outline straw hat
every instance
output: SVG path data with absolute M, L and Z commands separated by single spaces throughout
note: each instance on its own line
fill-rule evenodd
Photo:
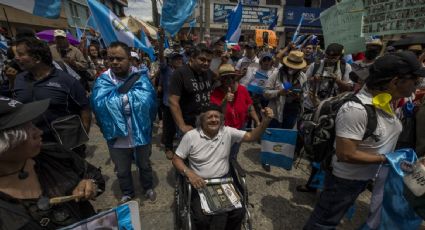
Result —
M 221 65 L 218 71 L 219 72 L 219 76 L 221 77 L 231 75 L 238 75 L 234 67 L 232 66 L 234 65 L 228 64 L 225 64 Z
M 306 61 L 304 59 L 304 53 L 300 51 L 292 51 L 288 54 L 290 55 L 284 57 L 282 62 L 288 67 L 292 68 L 293 69 L 302 69 L 306 67 L 307 65 Z

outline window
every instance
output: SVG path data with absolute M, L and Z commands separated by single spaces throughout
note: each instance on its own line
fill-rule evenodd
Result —
M 73 20 L 74 24 L 80 24 L 80 19 L 78 10 L 79 6 L 76 4 L 72 2 L 69 2 L 69 6 L 71 14 L 71 16 Z

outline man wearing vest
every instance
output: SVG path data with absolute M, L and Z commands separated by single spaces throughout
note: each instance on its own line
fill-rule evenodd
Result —
M 335 144 L 336 152 L 332 160 L 332 170 L 326 174 L 324 189 L 304 229 L 335 229 L 347 211 L 354 203 L 357 198 L 365 189 L 367 184 L 379 174 L 383 175 L 387 169 L 383 164 L 387 161 L 385 155 L 393 151 L 402 128 L 401 123 L 394 113 L 391 104 L 401 98 L 408 97 L 414 92 L 422 77 L 425 77 L 425 70 L 417 60 L 414 54 L 407 51 L 384 56 L 377 59 L 370 69 L 370 73 L 365 85 L 356 96 L 364 105 L 371 104 L 375 107 L 377 118 L 377 128 L 372 136 L 363 140 L 368 121 L 367 113 L 363 105 L 351 101 L 346 103 L 339 109 L 336 119 L 335 131 L 336 135 Z M 387 103 L 375 103 L 379 100 Z

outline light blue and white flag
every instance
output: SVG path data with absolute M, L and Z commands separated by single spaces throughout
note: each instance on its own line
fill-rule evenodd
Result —
M 304 19 L 304 15 L 303 13 L 301 17 L 298 25 L 292 39 L 292 42 L 294 42 L 298 36 L 300 32 L 300 29 Z
M 137 48 L 148 54 L 151 60 L 154 60 L 155 58 L 152 54 L 150 46 L 149 48 L 137 38 L 121 21 L 113 12 L 104 5 L 100 3 L 96 0 L 87 0 L 88 5 L 100 33 L 106 45 L 109 46 L 112 42 L 116 41 L 120 41 L 128 45 L 128 46 Z
M 241 1 L 239 1 L 237 6 L 232 10 L 228 16 L 228 28 L 226 36 L 226 41 L 228 42 L 232 42 L 236 43 L 239 42 L 239 39 L 241 35 L 242 15 L 242 5 Z
M 93 16 L 91 14 L 89 18 L 88 17 L 87 23 L 86 23 L 88 27 L 96 31 L 98 31 L 98 28 L 95 21 Z
M 257 72 L 254 75 L 254 79 L 248 84 L 247 89 L 250 92 L 256 94 L 263 94 L 266 83 L 268 79 L 267 75 L 264 73 L 259 71 L 255 71 Z
M 281 129 L 274 129 L 270 128 L 262 135 L 261 144 L 261 162 L 263 163 L 272 165 L 284 168 L 284 169 L 291 170 L 294 159 L 294 155 L 297 137 L 297 130 Z
M 155 57 L 154 54 L 155 52 L 153 47 L 150 42 L 148 37 L 143 30 L 142 28 L 141 33 L 140 41 L 142 42 L 143 46 L 147 47 L 146 51 L 145 51 L 149 56 L 150 57 Z
M 34 15 L 51 19 L 55 19 L 59 18 L 61 10 L 62 2 L 62 0 L 2 0 L 0 3 L 6 5 L 10 6 L 17 9 L 30 13 Z
M 187 18 L 191 16 L 196 6 L 197 2 L 196 0 L 164 0 L 162 9 L 161 20 L 160 24 L 162 28 L 173 36 L 175 36 L 180 29 L 184 24 Z
M 277 25 L 278 18 L 278 14 L 274 16 L 273 19 L 270 24 L 268 30 L 274 30 L 274 29 Z
M 3 50 L 1 51 L 6 52 L 8 48 L 8 46 L 7 41 L 3 35 L 0 35 L 0 50 Z
M 81 38 L 83 34 L 81 30 L 77 25 L 76 27 L 76 32 L 78 41 L 81 42 Z

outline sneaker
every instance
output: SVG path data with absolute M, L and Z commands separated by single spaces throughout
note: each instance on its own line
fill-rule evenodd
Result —
M 156 192 L 152 189 L 148 189 L 145 194 L 145 197 L 151 201 L 152 203 L 155 202 L 156 202 L 157 197 Z
M 133 198 L 133 197 L 126 195 L 122 196 L 122 197 L 119 203 L 122 204 L 132 200 Z

